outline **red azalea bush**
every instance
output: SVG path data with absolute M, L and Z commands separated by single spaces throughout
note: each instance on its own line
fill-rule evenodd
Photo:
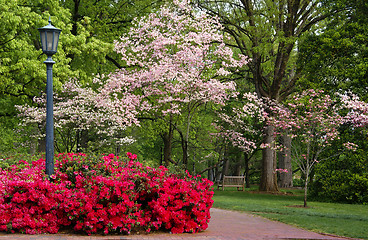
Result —
M 128 234 L 132 231 L 137 231 L 143 229 L 148 232 L 152 230 L 167 230 L 173 233 L 194 232 L 205 230 L 210 218 L 210 209 L 213 203 L 212 197 L 213 193 L 210 188 L 213 184 L 208 180 L 188 175 L 183 178 L 168 173 L 167 169 L 163 167 L 156 169 L 144 166 L 135 160 L 137 156 L 128 152 L 128 160 L 120 159 L 112 154 L 97 158 L 89 157 L 84 154 L 65 153 L 57 155 L 55 159 L 55 172 L 50 181 L 46 180 L 45 170 L 45 159 L 40 159 L 30 164 L 22 160 L 22 169 L 14 165 L 4 170 L 0 168 L 0 231 L 15 232 L 24 232 L 29 234 L 46 233 L 57 233 L 60 228 L 71 228 L 75 231 L 89 234 L 96 233 L 123 233 Z

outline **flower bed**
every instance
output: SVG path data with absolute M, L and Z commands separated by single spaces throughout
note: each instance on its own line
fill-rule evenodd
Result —
M 205 230 L 210 218 L 209 210 L 213 202 L 212 198 L 213 194 L 210 188 L 212 184 L 209 180 L 191 176 L 180 178 L 173 174 L 169 174 L 167 169 L 163 167 L 156 169 L 144 166 L 135 160 L 136 155 L 128 153 L 128 159 L 120 159 L 112 154 L 98 158 L 89 157 L 84 154 L 65 153 L 55 157 L 55 174 L 51 176 L 51 181 L 45 180 L 45 162 L 42 158 L 30 164 L 22 160 L 22 169 L 14 165 L 4 170 L 0 168 L 0 231 L 18 232 L 30 234 L 47 233 L 56 233 L 61 229 L 66 227 L 75 231 L 88 234 L 99 233 L 119 233 L 128 234 L 132 231 L 144 230 L 148 233 L 152 230 L 167 230 L 173 233 L 194 232 Z

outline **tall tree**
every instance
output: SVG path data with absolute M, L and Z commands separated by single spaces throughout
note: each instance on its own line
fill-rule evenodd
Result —
M 139 112 L 163 120 L 169 127 L 169 132 L 165 132 L 170 142 L 174 127 L 181 137 L 183 152 L 183 164 L 188 165 L 188 144 L 191 124 L 194 116 L 204 104 L 223 104 L 233 93 L 235 86 L 232 81 L 223 81 L 230 73 L 230 67 L 235 69 L 247 63 L 247 58 L 241 54 L 239 61 L 233 57 L 233 51 L 223 43 L 223 36 L 220 30 L 221 26 L 216 19 L 204 14 L 195 15 L 187 4 L 179 0 L 177 4 L 172 7 L 163 7 L 157 12 L 149 15 L 134 23 L 128 34 L 124 35 L 116 44 L 115 48 L 129 68 L 118 70 L 110 75 L 101 89 L 99 105 L 111 107 L 111 111 L 122 117 L 129 118 L 134 122 Z M 173 125 L 176 118 L 182 125 Z
M 264 106 L 264 101 L 258 98 L 257 93 L 245 93 L 239 101 L 233 101 L 230 110 L 229 108 L 230 104 L 223 108 L 219 115 L 220 120 L 213 124 L 217 127 L 218 131 L 215 136 L 223 138 L 233 145 L 233 147 L 239 150 L 244 154 L 245 172 L 247 186 L 249 186 L 250 178 L 249 167 L 250 159 L 255 155 L 257 151 L 261 149 L 262 139 L 262 127 L 268 115 L 265 111 Z M 239 166 L 239 159 L 238 164 Z
M 291 93 L 298 79 L 301 75 L 300 69 L 296 67 L 295 63 L 298 52 L 296 48 L 296 44 L 303 34 L 308 31 L 322 20 L 336 12 L 336 11 L 327 12 L 322 11 L 323 7 L 321 1 L 315 0 L 243 0 L 232 1 L 228 0 L 196 0 L 195 3 L 201 9 L 215 16 L 219 17 L 220 21 L 224 26 L 224 31 L 230 34 L 232 38 L 227 44 L 233 47 L 245 55 L 249 56 L 253 60 L 247 65 L 244 75 L 254 84 L 257 94 L 261 97 L 266 97 L 281 102 Z M 271 147 L 263 150 L 263 155 L 262 160 L 263 166 L 260 186 L 260 190 L 269 191 L 274 191 L 278 189 L 275 177 L 274 170 L 276 167 L 276 157 L 275 152 Z M 264 133 L 264 144 L 271 145 L 274 141 L 274 126 L 266 126 Z

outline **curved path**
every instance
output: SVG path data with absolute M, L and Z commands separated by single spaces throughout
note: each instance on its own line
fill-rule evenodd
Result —
M 180 234 L 156 233 L 145 235 L 133 235 L 129 236 L 123 235 L 97 236 L 88 236 L 64 234 L 60 234 L 50 235 L 51 234 L 37 235 L 9 234 L 0 233 L 0 240 L 4 239 L 25 240 L 36 240 L 40 239 L 49 240 L 135 240 L 139 239 L 146 240 L 187 240 L 185 239 L 201 240 L 205 239 L 210 240 L 244 240 L 279 239 L 297 240 L 302 239 L 309 240 L 320 239 L 341 240 L 352 239 L 348 238 L 320 234 L 312 232 L 282 223 L 273 221 L 257 216 L 250 214 L 213 208 L 211 211 L 212 218 L 206 231 L 194 234 Z

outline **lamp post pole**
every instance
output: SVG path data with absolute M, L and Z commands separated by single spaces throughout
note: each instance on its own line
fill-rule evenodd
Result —
M 51 18 L 49 18 L 49 23 L 47 26 L 38 29 L 40 33 L 41 39 L 42 51 L 48 56 L 45 62 L 47 69 L 46 96 L 46 170 L 46 175 L 49 177 L 54 174 L 54 134 L 53 111 L 53 76 L 52 69 L 54 62 L 51 56 L 57 52 L 57 48 L 59 37 L 61 30 L 56 28 L 51 25 Z
M 50 176 L 50 175 L 54 174 L 54 134 L 53 111 L 53 77 L 52 68 L 54 63 L 56 63 L 52 60 L 51 56 L 48 56 L 47 60 L 43 62 L 46 64 L 47 70 L 46 94 L 47 95 L 46 100 L 46 156 L 46 175 Z

